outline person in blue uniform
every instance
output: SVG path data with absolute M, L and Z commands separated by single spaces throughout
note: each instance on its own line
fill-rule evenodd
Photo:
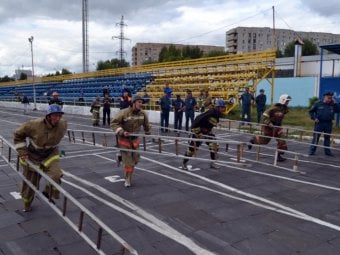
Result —
M 314 155 L 316 151 L 317 146 L 322 132 L 324 133 L 324 149 L 325 155 L 330 156 L 334 156 L 330 149 L 330 135 L 332 131 L 332 127 L 334 118 L 334 113 L 340 112 L 340 104 L 335 102 L 333 98 L 333 92 L 326 92 L 323 96 L 323 100 L 317 101 L 312 107 L 309 111 L 310 118 L 315 121 L 314 131 L 319 133 L 314 133 L 309 152 L 309 155 Z
M 255 100 L 257 108 L 257 119 L 258 123 L 260 123 L 261 117 L 264 112 L 265 112 L 266 108 L 266 101 L 267 99 L 263 89 L 260 89 L 260 94 L 256 96 Z
M 172 107 L 171 97 L 169 97 L 169 94 L 164 91 L 164 93 L 162 97 L 161 97 L 159 101 L 160 107 L 160 116 L 161 122 L 160 120 L 161 128 L 161 132 L 169 132 L 168 128 L 169 126 L 169 121 L 170 111 Z
M 254 97 L 251 93 L 250 95 L 249 88 L 247 87 L 246 86 L 245 91 L 239 98 L 239 103 L 243 104 L 242 105 L 242 119 L 241 117 L 242 122 L 246 121 L 247 122 L 251 122 L 251 104 L 255 103 L 254 102 Z
M 185 116 L 186 120 L 185 123 L 185 127 L 186 131 L 189 131 L 189 119 L 190 121 L 192 126 L 195 116 L 195 110 L 197 103 L 197 102 L 194 96 L 193 98 L 192 92 L 191 90 L 187 90 L 187 95 L 184 102 L 185 102 Z
M 181 99 L 181 95 L 179 94 L 177 95 L 176 96 L 176 100 L 173 100 L 172 104 L 174 111 L 174 129 L 182 130 L 182 124 L 183 114 L 185 107 L 185 102 Z

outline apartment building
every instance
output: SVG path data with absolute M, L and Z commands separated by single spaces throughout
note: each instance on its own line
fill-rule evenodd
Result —
M 132 49 L 132 64 L 133 66 L 140 65 L 144 62 L 150 60 L 154 61 L 158 61 L 158 59 L 160 52 L 163 47 L 168 47 L 172 45 L 173 45 L 177 48 L 182 48 L 187 46 L 194 47 L 198 47 L 205 53 L 212 51 L 225 51 L 225 48 L 223 46 L 201 45 L 189 45 L 179 44 L 157 43 L 136 43 L 136 44 Z
M 236 54 L 238 53 L 271 49 L 272 49 L 274 45 L 273 38 L 273 29 L 268 27 L 236 27 L 226 32 L 226 46 L 227 52 Z M 307 32 L 295 31 L 287 29 L 275 29 L 276 41 L 276 48 L 280 49 L 283 53 L 287 44 L 299 38 L 304 39 L 308 39 L 318 46 L 328 44 L 334 44 L 340 42 L 340 35 L 338 34 L 315 32 Z

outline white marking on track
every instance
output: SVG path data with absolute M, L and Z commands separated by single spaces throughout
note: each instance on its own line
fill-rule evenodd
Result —
M 22 198 L 20 193 L 18 192 L 10 192 L 10 195 L 14 197 L 16 199 L 21 199 Z
M 169 238 L 186 247 L 195 254 L 204 255 L 213 255 L 216 254 L 206 249 L 201 247 L 189 238 L 157 218 L 151 214 L 145 211 L 140 207 L 128 201 L 97 185 L 75 176 L 67 172 L 66 171 L 65 175 L 75 179 L 102 192 L 102 193 L 119 202 L 125 206 L 133 210 L 133 213 L 126 210 L 121 207 L 117 206 L 98 196 L 88 191 L 88 190 L 66 180 L 62 181 L 80 190 L 108 206 L 145 225 L 163 235 Z M 114 161 L 108 158 L 107 158 L 107 160 Z M 141 215 L 141 217 L 136 215 L 137 214 Z

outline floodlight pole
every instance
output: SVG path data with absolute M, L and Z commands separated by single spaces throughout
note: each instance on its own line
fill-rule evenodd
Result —
M 33 41 L 34 37 L 32 35 L 28 40 L 30 44 L 31 48 L 31 52 L 32 66 L 32 80 L 33 92 L 34 108 L 33 110 L 37 110 L 36 105 L 36 93 L 34 77 L 34 70 L 33 53 Z

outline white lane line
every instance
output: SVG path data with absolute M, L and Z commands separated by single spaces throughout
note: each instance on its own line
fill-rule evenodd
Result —
M 300 180 L 291 178 L 292 177 L 287 177 L 273 174 L 261 172 L 253 170 L 241 168 L 234 166 L 222 164 L 218 164 L 232 169 L 236 169 L 240 171 L 250 172 L 251 173 L 265 176 L 289 181 L 304 184 L 318 187 L 331 190 L 340 191 L 340 188 L 328 185 L 321 184 L 313 182 Z M 75 156 L 67 156 L 63 158 L 69 158 L 87 156 L 99 156 L 103 158 L 103 159 L 107 159 L 112 160 L 110 159 L 100 155 L 105 154 L 111 153 L 114 151 L 105 151 L 107 152 L 98 153 L 94 153 L 81 155 Z M 182 173 L 186 173 L 187 172 L 181 170 L 180 172 Z M 144 157 L 143 155 L 142 158 Z
M 96 195 L 84 188 L 80 186 L 66 180 L 63 180 L 63 182 L 68 184 L 75 188 L 79 189 L 88 195 L 117 211 L 145 225 L 159 233 L 173 240 L 187 248 L 195 254 L 204 255 L 214 255 L 216 254 L 199 246 L 194 241 L 189 238 L 158 219 L 154 216 L 152 214 L 148 213 L 141 208 L 127 200 L 124 199 L 97 185 L 87 181 L 79 178 L 69 173 L 65 173 L 65 175 L 75 179 L 98 190 L 127 207 L 134 211 L 133 213 L 113 204 L 106 200 Z M 142 215 L 142 217 L 136 215 L 136 213 Z
M 207 182 L 228 190 L 247 197 L 254 199 L 259 201 L 265 204 L 258 203 L 253 201 L 237 197 L 234 198 L 260 207 L 279 212 L 285 214 L 308 221 L 309 221 L 331 228 L 335 230 L 340 231 L 340 226 L 321 220 L 294 209 L 272 201 L 259 196 L 254 195 L 250 193 L 244 192 L 240 190 L 230 186 L 210 179 L 190 172 L 184 172 L 174 167 L 164 163 L 155 160 L 142 157 L 147 160 L 155 163 L 169 168 L 179 172 L 187 174 Z M 202 186 L 201 188 L 226 196 L 232 196 L 227 194 Z M 183 182 L 182 181 L 174 178 L 175 181 Z M 266 204 L 271 205 L 272 206 L 264 205 Z M 191 184 L 195 186 L 197 185 Z

